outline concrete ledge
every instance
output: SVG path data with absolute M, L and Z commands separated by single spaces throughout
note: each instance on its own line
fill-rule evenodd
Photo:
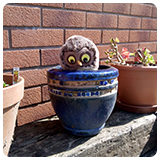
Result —
M 116 109 L 111 116 L 107 122 L 105 127 L 98 135 L 90 137 L 77 137 L 69 134 L 65 131 L 61 125 L 60 121 L 55 117 L 46 119 L 29 124 L 22 126 L 16 128 L 15 133 L 14 140 L 10 149 L 9 156 L 12 157 L 29 157 L 33 156 L 42 157 L 49 156 L 60 157 L 58 156 L 67 157 L 77 157 L 75 156 L 91 157 L 102 156 L 111 157 L 115 156 L 120 157 L 128 157 L 143 156 L 147 152 L 152 149 L 157 145 L 157 121 L 156 114 L 139 114 L 131 113 Z

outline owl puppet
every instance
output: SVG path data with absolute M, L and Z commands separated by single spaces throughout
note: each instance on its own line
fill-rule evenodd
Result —
M 69 37 L 66 42 L 62 47 L 60 51 L 60 64 L 63 70 L 98 70 L 99 66 L 99 52 L 95 44 L 90 40 L 82 36 L 78 35 L 74 35 L 74 36 Z

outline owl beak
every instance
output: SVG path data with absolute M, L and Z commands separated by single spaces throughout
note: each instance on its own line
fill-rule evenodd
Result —
M 77 61 L 78 65 L 81 66 L 82 66 L 82 63 L 79 61 Z

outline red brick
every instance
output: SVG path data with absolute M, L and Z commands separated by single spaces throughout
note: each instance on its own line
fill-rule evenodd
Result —
M 55 113 L 55 112 L 51 104 L 51 102 L 46 102 L 46 103 L 35 105 L 37 106 L 25 108 L 21 109 L 19 109 L 17 118 L 18 126 L 19 126 L 29 123 L 33 122 L 37 120 L 49 117 L 56 114 Z
M 102 9 L 102 3 L 65 3 L 65 8 L 72 9 L 80 10 L 95 11 L 100 11 L 101 13 Z
M 69 11 L 56 10 L 50 9 L 43 9 L 43 27 L 85 27 L 85 12 Z
M 157 18 L 157 7 L 155 6 L 153 6 L 152 11 L 152 17 L 153 17 Z
M 142 29 L 157 29 L 157 19 L 146 18 L 142 18 Z
M 117 28 L 117 15 L 105 14 L 89 13 L 87 13 L 87 28 Z
M 153 54 L 152 55 L 154 59 L 156 63 L 157 61 L 157 53 Z
M 59 60 L 59 55 L 60 49 L 43 49 L 42 48 L 41 53 L 42 66 L 49 65 L 53 65 L 58 64 L 60 59 Z
M 56 8 L 63 8 L 63 3 L 21 3 L 24 4 L 30 5 L 39 6 L 51 7 Z
M 47 69 L 34 69 L 30 70 L 20 71 L 20 75 L 25 79 L 25 87 L 31 87 L 43 84 L 46 84 L 47 82 Z
M 21 99 L 20 107 L 25 106 L 31 105 L 34 104 L 42 102 L 41 101 L 41 87 L 36 87 L 34 88 L 25 89 L 24 92 L 24 96 L 22 100 Z
M 152 5 L 144 4 L 132 3 L 131 6 L 131 15 L 132 15 L 144 16 L 151 17 L 152 13 Z
M 140 29 L 141 23 L 141 18 L 128 16 L 119 16 L 119 21 L 118 28 L 123 28 L 130 29 L 128 28 L 133 29 Z
M 150 41 L 157 41 L 157 31 L 151 31 L 150 34 Z
M 138 43 L 127 43 L 125 44 L 118 44 L 118 49 L 121 54 L 122 50 L 123 46 L 124 47 L 128 49 L 128 51 L 132 53 L 137 49 L 138 49 Z
M 50 98 L 48 90 L 48 85 L 46 85 L 42 87 L 42 101 L 46 101 L 50 100 Z
M 3 30 L 3 48 L 5 49 L 9 48 L 9 41 L 8 34 L 8 30 Z
M 121 54 L 122 50 L 123 46 L 124 47 L 128 49 L 129 52 L 133 53 L 138 47 L 138 43 L 128 43 L 124 44 L 118 44 L 118 50 Z M 100 54 L 100 58 L 107 58 L 106 54 L 104 53 L 109 49 L 111 49 L 110 45 L 99 45 L 101 46 L 97 46 Z
M 100 65 L 110 65 L 106 63 L 106 60 L 101 60 L 100 63 Z
M 130 3 L 104 3 L 104 6 L 103 11 L 106 12 L 116 13 L 123 14 L 129 14 L 130 12 Z
M 66 30 L 65 35 L 67 41 L 67 37 L 68 38 L 73 35 L 81 35 L 85 37 L 90 39 L 91 40 L 96 44 L 100 44 L 101 42 L 101 31 L 99 30 Z
M 22 68 L 29 67 L 39 66 L 40 64 L 39 50 L 19 50 L 15 51 L 4 51 L 3 54 L 3 67 L 4 71 L 6 69 L 13 69 L 13 67 L 18 67 Z
M 138 47 L 142 48 L 145 47 L 151 51 L 152 52 L 157 52 L 157 42 L 145 42 L 147 43 L 143 42 L 145 43 L 140 43 L 140 46 Z
M 102 43 L 110 43 L 110 39 L 113 38 L 115 39 L 117 37 L 118 38 L 120 42 L 128 42 L 129 32 L 129 30 L 103 30 L 102 41 Z
M 97 47 L 99 51 L 99 55 L 100 59 L 103 58 L 107 58 L 106 54 L 105 53 L 109 48 L 110 50 L 110 45 L 99 45 L 101 46 L 97 46 Z
M 41 19 L 40 14 L 40 10 L 39 8 L 27 7 L 14 6 L 10 6 L 6 5 L 5 7 L 4 5 L 3 14 L 3 25 L 6 26 L 40 26 L 41 22 L 40 17 Z
M 149 31 L 141 31 L 135 30 L 137 31 L 130 31 L 130 36 L 129 41 L 132 42 L 144 42 L 142 41 L 146 42 L 144 41 L 149 41 Z
M 54 46 L 63 45 L 63 30 L 57 29 L 39 29 L 37 30 L 11 30 L 12 46 L 13 48 L 20 47 L 27 47 L 50 46 Z

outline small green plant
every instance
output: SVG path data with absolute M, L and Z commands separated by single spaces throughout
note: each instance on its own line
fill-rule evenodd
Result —
M 136 58 L 134 58 L 135 63 L 139 63 L 145 65 L 143 66 L 147 66 L 151 64 L 155 64 L 154 58 L 153 57 L 150 53 L 150 51 L 146 48 L 145 47 L 141 49 L 137 49 L 136 52 L 132 53 L 129 54 L 132 55 Z
M 10 86 L 8 85 L 10 84 L 8 84 L 3 81 L 3 88 Z
M 119 41 L 117 37 L 115 41 L 113 38 L 111 39 L 110 40 L 111 49 L 106 52 L 105 52 L 107 56 L 108 60 L 105 62 L 108 64 L 110 62 L 118 64 L 124 64 L 122 65 L 126 64 L 125 59 L 123 59 L 122 55 L 119 53 L 117 43 L 119 43 Z M 114 58 L 116 58 L 118 62 L 114 61 Z
M 119 43 L 119 42 L 118 38 L 115 39 L 111 38 L 110 41 L 111 49 L 105 52 L 107 56 L 108 60 L 106 61 L 107 65 L 108 63 L 112 63 L 124 65 L 129 65 L 126 62 L 126 61 L 130 56 L 134 56 L 134 63 L 137 64 L 141 64 L 145 66 L 147 66 L 151 64 L 155 64 L 154 58 L 153 57 L 150 53 L 150 51 L 146 48 L 145 47 L 141 49 L 137 49 L 134 53 L 130 53 L 127 48 L 122 48 L 122 52 L 121 54 L 119 53 L 117 43 Z

